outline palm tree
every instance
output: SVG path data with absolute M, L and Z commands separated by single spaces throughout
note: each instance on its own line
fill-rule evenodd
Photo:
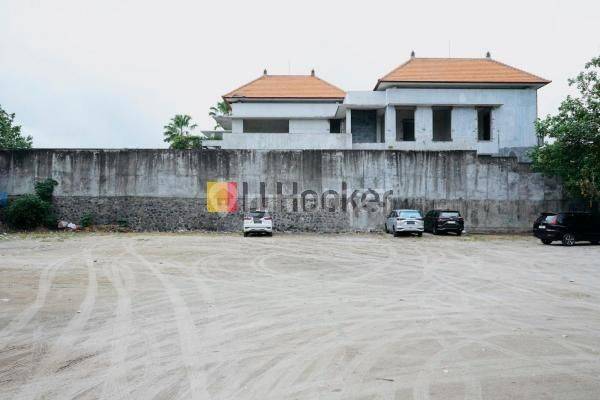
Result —
M 225 115 L 229 115 L 230 111 L 229 105 L 224 101 L 219 101 L 215 106 L 211 107 L 210 108 L 209 115 L 212 116 Z
M 164 141 L 170 144 L 170 148 L 175 149 L 182 149 L 197 148 L 201 147 L 201 137 L 192 134 L 192 132 L 197 126 L 197 124 L 192 124 L 192 118 L 188 115 L 177 114 L 172 118 L 168 124 L 164 126 L 164 134 L 165 138 Z
M 209 116 L 214 117 L 229 115 L 230 115 L 231 110 L 227 102 L 223 101 L 219 101 L 215 106 L 210 107 L 209 112 Z M 214 128 L 215 130 L 219 128 L 223 128 L 218 121 Z

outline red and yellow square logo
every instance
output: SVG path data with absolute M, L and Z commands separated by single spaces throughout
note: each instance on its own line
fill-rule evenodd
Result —
M 207 184 L 207 208 L 208 212 L 213 212 L 226 213 L 235 212 L 238 210 L 237 201 L 237 182 L 221 182 L 209 181 Z

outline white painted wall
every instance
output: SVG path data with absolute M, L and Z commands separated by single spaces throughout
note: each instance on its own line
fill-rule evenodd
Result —
M 309 133 L 330 134 L 330 124 L 328 119 L 290 119 L 289 124 L 290 133 Z
M 306 118 L 325 119 L 334 118 L 338 107 L 338 103 L 311 103 L 291 102 L 287 103 L 281 102 L 251 102 L 247 103 L 232 103 L 232 118 L 287 118 L 291 119 L 296 118 L 302 119 Z
M 236 118 L 232 118 L 232 132 L 235 133 L 243 133 L 243 120 L 241 119 Z

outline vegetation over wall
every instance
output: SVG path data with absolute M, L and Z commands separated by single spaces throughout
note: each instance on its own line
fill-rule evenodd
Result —
M 27 194 L 20 197 L 13 201 L 9 206 L 6 213 L 6 218 L 8 223 L 12 228 L 19 229 L 33 229 L 41 226 L 45 226 L 49 228 L 55 228 L 57 224 L 57 220 L 52 211 L 52 196 L 54 188 L 59 183 L 54 180 L 49 178 L 35 184 L 35 194 Z
M 538 134 L 544 143 L 533 151 L 532 156 L 534 169 L 547 175 L 561 177 L 565 188 L 571 196 L 584 199 L 591 203 L 600 199 L 600 56 L 594 58 L 585 65 L 585 69 L 576 78 L 569 80 L 569 84 L 576 87 L 580 93 L 578 97 L 568 96 L 561 104 L 557 114 L 537 121 L 536 126 Z
M 0 106 L 0 149 L 12 150 L 23 149 L 27 149 L 32 147 L 32 136 L 23 136 L 21 132 L 21 126 L 14 125 L 15 113 L 9 114 Z

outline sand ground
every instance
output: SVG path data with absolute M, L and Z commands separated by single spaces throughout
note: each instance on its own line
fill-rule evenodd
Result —
M 600 399 L 600 246 L 582 245 L 571 248 L 544 245 L 526 236 L 433 236 L 396 238 L 382 235 L 284 235 L 250 238 L 229 234 L 55 234 L 23 236 L 9 235 L 0 240 L 0 399 L 530 399 Z

